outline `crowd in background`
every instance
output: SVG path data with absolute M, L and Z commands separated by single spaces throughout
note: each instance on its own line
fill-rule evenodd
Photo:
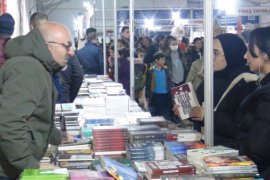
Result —
M 98 41 L 96 29 L 91 27 L 86 30 L 85 42 L 81 47 L 77 42 L 75 54 L 72 48 L 70 33 L 66 27 L 60 24 L 49 22 L 46 16 L 38 14 L 31 25 L 32 29 L 26 36 L 17 37 L 10 41 L 14 28 L 14 20 L 9 14 L 5 14 L 0 17 L 0 43 L 1 47 L 0 72 L 1 82 L 0 91 L 1 137 L 0 150 L 4 152 L 1 156 L 0 177 L 9 177 L 13 180 L 25 168 L 24 164 L 28 163 L 29 167 L 38 168 L 38 162 L 44 154 L 33 154 L 25 150 L 23 157 L 31 156 L 31 160 L 15 156 L 18 149 L 14 148 L 18 144 L 26 144 L 30 139 L 24 135 L 30 131 L 35 138 L 39 132 L 47 133 L 38 141 L 42 142 L 42 150 L 46 149 L 49 141 L 53 144 L 59 144 L 61 140 L 52 138 L 54 133 L 59 137 L 54 129 L 52 120 L 56 96 L 55 86 L 59 86 L 57 103 L 72 102 L 76 96 L 82 82 L 83 74 L 108 74 L 110 78 L 114 79 L 114 51 L 113 42 L 107 44 L 107 57 L 103 57 L 103 50 Z M 214 28 L 213 53 L 214 87 L 213 85 L 214 107 L 214 145 L 222 145 L 238 149 L 241 154 L 247 155 L 257 164 L 259 172 L 265 178 L 270 178 L 270 144 L 268 140 L 270 133 L 269 109 L 270 102 L 270 27 L 256 29 L 250 32 L 248 45 L 238 35 L 227 33 L 222 34 Z M 177 122 L 177 109 L 174 104 L 171 89 L 186 82 L 191 82 L 195 89 L 201 106 L 192 108 L 190 114 L 194 129 L 200 131 L 204 124 L 203 104 L 204 98 L 203 59 L 203 38 L 195 37 L 190 45 L 187 36 L 180 40 L 173 36 L 158 36 L 153 39 L 146 36 L 138 38 L 134 45 L 136 50 L 134 55 L 129 54 L 130 42 L 129 28 L 125 26 L 121 31 L 121 38 L 117 39 L 118 78 L 128 95 L 130 91 L 130 56 L 135 56 L 135 100 L 154 116 L 163 116 L 169 120 Z M 70 91 L 76 89 L 76 92 L 69 91 L 67 101 L 62 100 L 65 84 Z M 16 170 L 16 172 L 7 171 L 3 168 L 11 165 L 15 167 L 7 170 Z M 104 58 L 106 58 L 107 68 L 104 73 Z M 46 130 L 42 128 L 45 121 Z M 10 132 L 17 132 L 14 136 Z M 30 147 L 24 145 L 26 150 Z M 13 158 L 19 158 L 18 162 Z

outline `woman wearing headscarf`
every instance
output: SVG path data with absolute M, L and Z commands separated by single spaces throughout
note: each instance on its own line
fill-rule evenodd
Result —
M 254 90 L 256 86 L 254 80 L 256 80 L 256 75 L 250 73 L 248 66 L 246 66 L 246 60 L 244 59 L 244 55 L 247 49 L 242 39 L 240 39 L 237 35 L 226 33 L 227 34 L 222 34 L 214 38 L 213 43 L 213 64 L 214 76 L 213 80 L 214 108 L 214 145 L 222 145 L 230 147 L 235 147 L 234 142 L 235 137 L 236 133 L 234 118 L 238 108 L 243 99 Z M 193 124 L 195 129 L 200 131 L 201 126 L 203 126 L 203 107 L 196 107 L 191 110 L 190 114 L 194 123 Z M 204 82 L 198 87 L 197 91 L 197 95 L 198 99 L 201 104 L 204 100 Z
M 270 179 L 270 140 L 269 142 L 270 134 L 270 27 L 265 27 L 256 29 L 250 33 L 249 43 L 248 50 L 245 55 L 246 59 L 251 71 L 259 74 L 258 85 L 256 89 L 248 96 L 244 99 L 239 108 L 238 113 L 235 119 L 238 122 L 237 127 L 237 136 L 235 144 L 238 144 L 238 148 L 241 154 L 244 154 L 251 158 L 257 165 L 258 170 L 264 179 Z

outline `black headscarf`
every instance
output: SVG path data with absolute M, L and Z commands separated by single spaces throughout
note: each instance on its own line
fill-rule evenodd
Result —
M 245 61 L 244 56 L 247 50 L 247 48 L 244 42 L 241 38 L 234 34 L 229 33 L 225 33 L 218 36 L 215 38 L 220 40 L 224 53 L 227 64 L 227 66 L 224 70 L 216 72 L 215 71 L 215 76 L 222 77 L 227 77 L 229 76 L 240 68 L 244 66 L 246 63 L 246 59 Z
M 236 35 L 230 33 L 226 33 L 220 35 L 216 37 L 215 38 L 220 40 L 224 53 L 227 64 L 227 67 L 223 70 L 216 72 L 214 72 L 214 80 L 213 84 L 214 92 L 214 106 L 217 106 L 216 105 L 223 94 L 235 77 L 236 77 L 241 73 L 249 71 L 249 68 L 244 64 L 246 64 L 246 60 L 244 58 L 244 54 L 246 53 L 247 49 L 245 44 L 241 38 Z M 199 102 L 203 102 L 204 100 L 204 94 L 203 96 L 204 88 L 204 83 L 203 83 L 198 87 L 197 92 Z

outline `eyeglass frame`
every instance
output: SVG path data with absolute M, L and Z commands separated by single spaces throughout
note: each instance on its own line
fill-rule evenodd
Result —
M 213 49 L 213 59 L 215 59 L 219 56 L 225 56 L 225 54 L 223 53 L 221 53 L 223 52 L 217 49 Z
M 61 43 L 53 41 L 47 41 L 47 43 L 56 44 L 62 45 L 67 51 L 72 47 L 72 42 L 70 42 L 70 41 L 65 43 Z

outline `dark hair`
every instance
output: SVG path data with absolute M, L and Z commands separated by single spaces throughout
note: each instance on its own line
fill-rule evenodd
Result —
M 121 58 L 125 58 L 129 57 L 129 52 L 130 52 L 128 48 L 126 48 L 118 50 L 119 55 Z
M 146 39 L 151 45 L 153 41 L 152 40 L 150 37 L 147 36 L 142 39 Z
M 258 28 L 252 31 L 251 32 L 249 38 L 249 43 L 248 48 L 250 53 L 254 58 L 258 57 L 258 54 L 257 56 L 254 49 L 256 45 L 260 51 L 266 54 L 270 57 L 270 27 L 261 27 L 263 28 Z
M 129 29 L 129 27 L 127 26 L 123 26 L 121 30 L 121 34 L 122 33 L 127 29 Z
M 127 40 L 123 39 L 119 39 L 118 38 L 117 43 L 122 43 L 123 44 L 125 48 L 129 48 L 129 44 Z
M 164 41 L 164 45 L 163 50 L 164 51 L 168 50 L 170 46 L 170 42 L 173 40 L 177 41 L 178 40 L 174 37 L 170 35 L 166 37 Z
M 88 35 L 90 33 L 96 33 L 98 31 L 94 28 L 88 28 L 86 31 L 86 35 Z
M 160 52 L 158 52 L 153 55 L 154 60 L 158 60 L 162 58 L 166 58 L 165 57 L 164 53 Z
M 145 49 L 141 48 L 137 48 L 136 51 L 137 55 L 139 53 L 145 53 Z
M 189 43 L 189 38 L 187 37 L 182 37 L 182 38 L 181 42 L 186 44 L 187 46 Z
M 159 35 L 155 38 L 155 42 L 159 43 L 160 41 L 165 40 L 165 36 L 161 34 Z
M 192 44 L 194 44 L 198 41 L 202 41 L 202 39 L 198 37 L 196 37 L 195 39 L 194 37 Z
M 36 12 L 32 14 L 30 18 L 30 25 L 34 26 L 33 27 L 33 28 L 37 28 L 40 24 L 42 21 L 48 21 L 48 16 L 44 14 L 39 12 Z

